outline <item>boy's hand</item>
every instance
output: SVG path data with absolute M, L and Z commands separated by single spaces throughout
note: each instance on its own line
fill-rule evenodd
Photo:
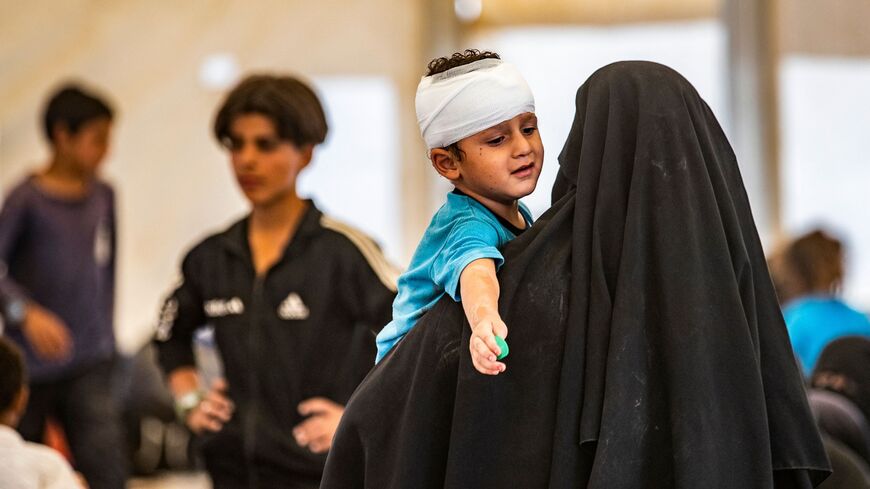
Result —
M 328 399 L 320 397 L 316 397 L 305 400 L 298 405 L 298 412 L 309 417 L 294 428 L 293 433 L 297 443 L 301 446 L 307 446 L 313 453 L 324 453 L 330 449 L 336 431 L 344 411 L 344 407 Z
M 233 403 L 226 395 L 226 391 L 228 387 L 226 381 L 222 379 L 215 379 L 210 390 L 196 407 L 191 410 L 184 421 L 190 430 L 195 434 L 199 435 L 205 432 L 217 432 L 221 431 L 223 427 L 232 417 L 235 407 Z
M 27 307 L 25 319 L 22 328 L 24 335 L 38 357 L 43 361 L 56 362 L 66 360 L 72 354 L 73 344 L 68 328 L 61 319 L 51 312 L 35 303 L 31 303 Z
M 494 336 L 497 335 L 503 338 L 507 337 L 508 331 L 507 327 L 498 315 L 489 317 L 485 317 L 472 327 L 472 332 L 469 346 L 473 364 L 477 370 L 481 373 L 489 375 L 496 375 L 506 370 L 506 365 L 496 360 L 501 352 L 496 342 Z

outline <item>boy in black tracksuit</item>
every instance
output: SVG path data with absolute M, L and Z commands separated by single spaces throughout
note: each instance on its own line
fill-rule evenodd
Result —
M 215 487 L 261 487 L 317 488 L 327 452 L 345 403 L 374 362 L 374 332 L 389 320 L 397 272 L 386 262 L 377 246 L 365 235 L 324 215 L 309 201 L 287 196 L 281 190 L 295 191 L 295 173 L 308 162 L 289 167 L 290 179 L 267 170 L 246 172 L 246 168 L 266 167 L 276 160 L 280 169 L 283 160 L 304 153 L 325 136 L 325 119 L 319 136 L 297 135 L 298 127 L 291 127 L 287 136 L 282 126 L 306 109 L 319 105 L 312 91 L 293 78 L 262 76 L 248 78 L 230 94 L 218 116 L 215 129 L 230 151 L 239 184 L 252 205 L 252 213 L 221 233 L 206 238 L 189 252 L 182 263 L 183 282 L 164 304 L 157 335 L 161 363 L 168 376 L 182 418 L 194 432 L 202 435 L 202 450 Z M 192 336 L 197 327 L 212 325 L 226 378 L 212 386 L 199 386 L 193 368 Z M 290 228 L 282 247 L 258 238 L 257 217 L 276 205 Z M 281 153 L 279 144 L 292 144 L 293 151 Z M 270 193 L 268 185 L 277 180 L 279 191 Z M 277 250 L 271 260 L 263 260 L 270 250 Z M 300 123 L 311 125 L 309 113 Z

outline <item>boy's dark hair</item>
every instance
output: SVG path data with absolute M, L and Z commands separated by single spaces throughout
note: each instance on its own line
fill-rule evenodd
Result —
M 294 77 L 261 74 L 250 76 L 241 81 L 229 94 L 219 109 L 214 122 L 214 133 L 219 142 L 223 143 L 229 136 L 230 127 L 236 118 L 243 115 L 258 114 L 269 118 L 275 126 L 275 130 L 280 138 L 291 142 L 298 147 L 310 144 L 316 145 L 324 141 L 328 131 L 327 121 L 321 104 L 315 92 L 307 85 Z
M 105 100 L 75 84 L 66 84 L 53 94 L 49 99 L 43 115 L 43 128 L 45 135 L 49 141 L 54 142 L 54 131 L 58 125 L 63 125 L 70 134 L 75 134 L 87 123 L 102 118 L 113 120 L 113 110 Z
M 426 76 L 431 76 L 448 70 L 456 67 L 466 65 L 484 59 L 501 59 L 497 53 L 489 51 L 480 51 L 476 49 L 467 49 L 462 52 L 456 52 L 449 57 L 441 57 L 431 60 L 427 66 L 427 71 Z
M 7 411 L 10 407 L 21 390 L 26 380 L 25 368 L 21 352 L 18 348 L 6 338 L 0 337 L 0 413 Z
M 497 53 L 489 51 L 480 51 L 476 49 L 467 49 L 462 52 L 457 52 L 448 57 L 441 57 L 431 60 L 427 66 L 427 71 L 426 76 L 430 76 L 441 73 L 456 67 L 462 66 L 484 59 L 501 59 Z M 449 145 L 444 149 L 450 152 L 456 159 L 461 161 L 464 157 L 464 153 L 459 147 L 458 142 Z

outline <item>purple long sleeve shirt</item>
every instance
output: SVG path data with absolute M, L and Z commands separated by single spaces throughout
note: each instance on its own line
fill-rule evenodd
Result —
M 73 199 L 48 194 L 38 186 L 34 177 L 29 177 L 8 192 L 0 212 L 0 272 L 5 269 L 6 273 L 0 273 L 0 302 L 16 298 L 25 298 L 38 304 L 60 317 L 70 329 L 74 347 L 72 357 L 62 362 L 45 362 L 38 359 L 17 324 L 8 324 L 4 333 L 21 346 L 24 351 L 31 380 L 37 382 L 54 380 L 75 374 L 76 370 L 111 358 L 115 350 L 113 320 L 115 277 L 115 215 L 114 192 L 108 184 L 96 180 L 85 197 Z

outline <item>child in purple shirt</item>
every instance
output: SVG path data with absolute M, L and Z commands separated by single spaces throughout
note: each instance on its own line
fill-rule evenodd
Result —
M 105 102 L 76 86 L 66 86 L 50 99 L 44 117 L 44 129 L 53 154 L 47 168 L 28 176 L 6 195 L 0 215 L 0 301 L 7 335 L 23 349 L 31 379 L 31 400 L 18 428 L 25 439 L 38 442 L 43 438 L 47 416 L 53 417 L 62 425 L 78 468 L 92 489 L 124 487 L 126 475 L 118 413 L 109 388 L 111 365 L 115 350 L 113 327 L 115 272 L 115 204 L 112 188 L 98 178 L 97 173 L 108 149 L 113 113 Z

